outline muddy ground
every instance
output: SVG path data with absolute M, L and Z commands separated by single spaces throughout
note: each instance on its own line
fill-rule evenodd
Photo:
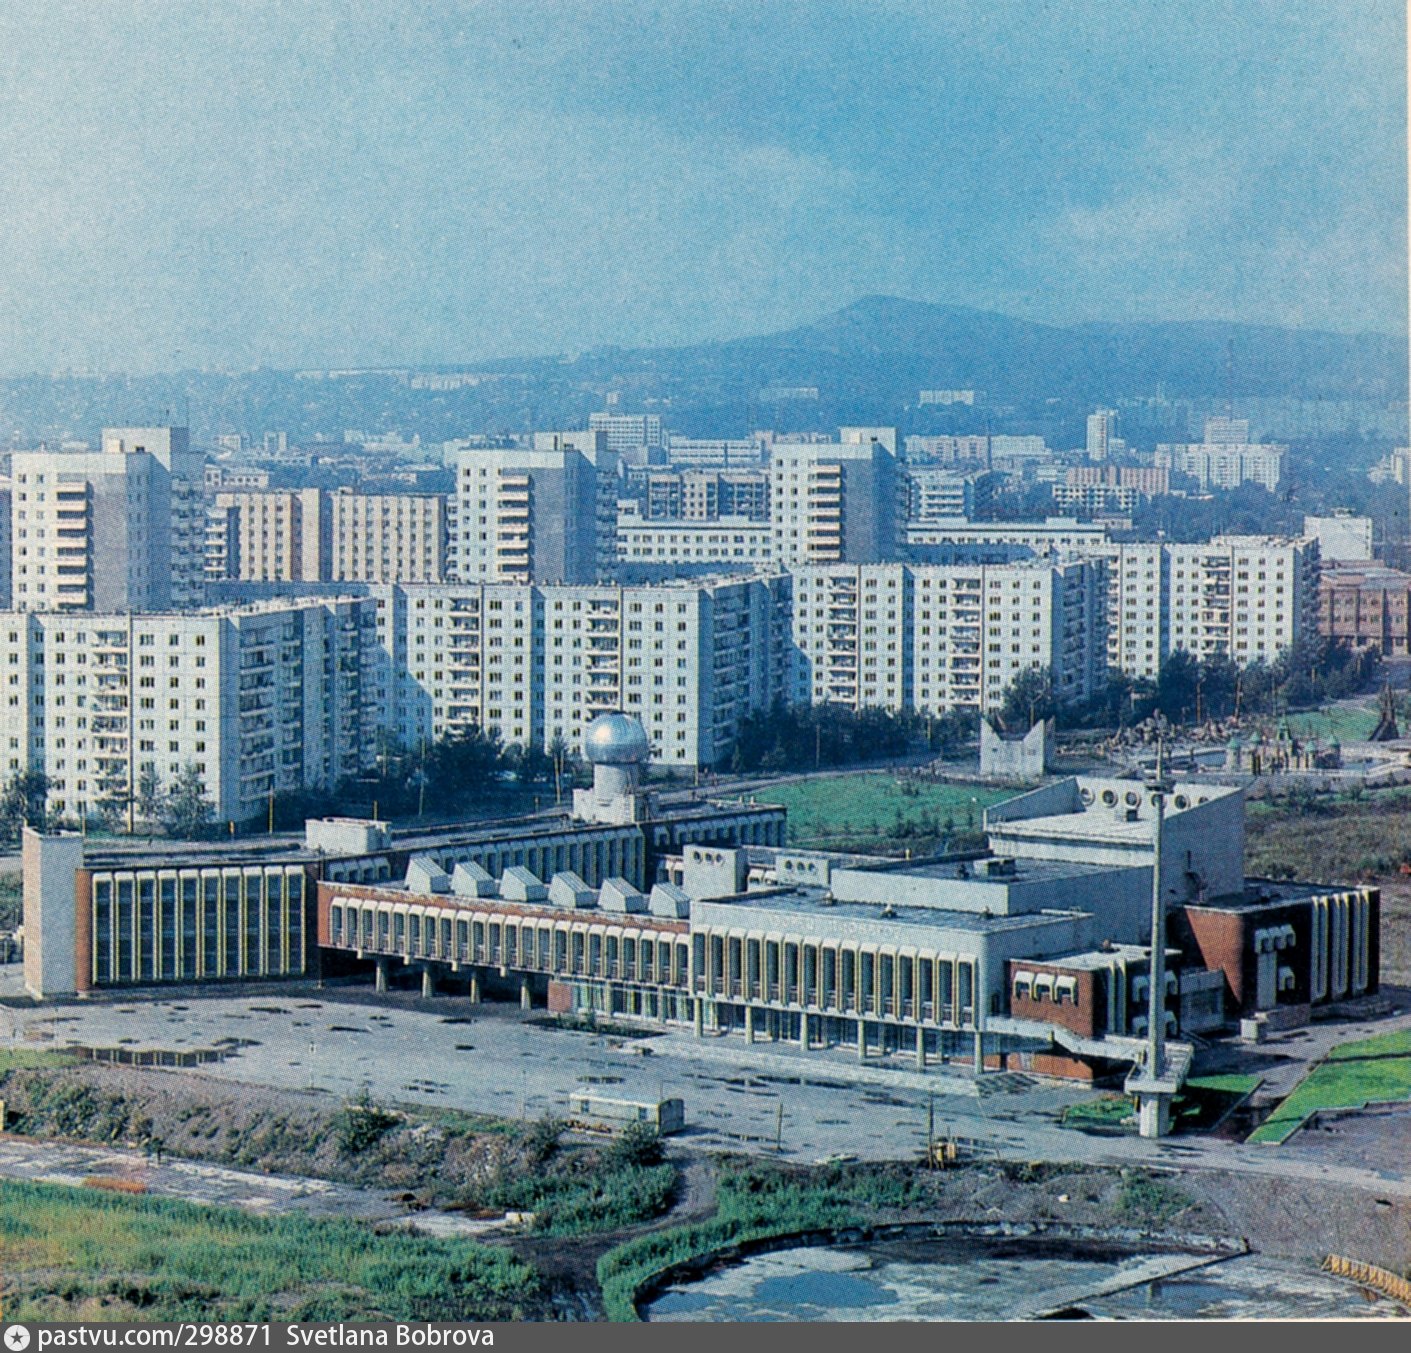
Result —
M 192 1074 L 85 1065 L 56 1072 L 14 1072 L 0 1080 L 0 1093 L 31 1134 L 134 1143 L 159 1139 L 169 1153 L 283 1174 L 304 1174 L 439 1198 L 468 1198 L 500 1169 L 528 1169 L 520 1136 L 457 1124 L 406 1121 L 370 1148 L 351 1156 L 339 1146 L 336 1116 L 342 1107 L 325 1095 L 238 1086 Z M 1309 1180 L 1283 1181 L 1262 1176 L 1202 1171 L 1176 1172 L 986 1163 L 926 1174 L 926 1203 L 876 1220 L 1062 1221 L 1069 1224 L 1245 1238 L 1254 1249 L 1276 1256 L 1318 1262 L 1329 1252 L 1349 1254 L 1399 1271 L 1411 1266 L 1411 1203 Z M 596 1261 L 608 1249 L 632 1235 L 711 1216 L 721 1159 L 671 1147 L 681 1177 L 670 1214 L 646 1227 L 574 1239 L 522 1236 L 508 1243 L 543 1272 L 560 1318 L 592 1318 L 598 1314 Z

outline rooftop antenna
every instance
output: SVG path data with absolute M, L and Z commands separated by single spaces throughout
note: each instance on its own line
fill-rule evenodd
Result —
M 1225 372 L 1226 394 L 1226 416 L 1231 420 L 1234 416 L 1234 392 L 1235 350 L 1233 337 L 1227 338 Z

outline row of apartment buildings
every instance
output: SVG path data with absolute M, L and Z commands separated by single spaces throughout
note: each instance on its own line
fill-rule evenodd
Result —
M 495 728 L 506 741 L 548 749 L 560 739 L 575 751 L 586 720 L 619 708 L 641 719 L 659 761 L 676 766 L 709 766 L 728 761 L 741 719 L 783 701 L 935 714 L 953 710 L 993 711 L 1024 669 L 1048 668 L 1063 699 L 1081 703 L 1099 691 L 1110 667 L 1153 676 L 1171 650 L 1270 662 L 1316 621 L 1317 549 L 1312 542 L 1230 538 L 1203 546 L 1117 546 L 1091 558 L 802 566 L 789 573 L 722 576 L 660 584 L 553 585 L 515 582 L 363 585 L 359 596 L 294 598 L 187 612 L 13 612 L 0 614 L 0 666 L 7 694 L 0 712 L 0 756 L 5 772 L 43 771 L 56 813 L 73 816 L 131 801 L 147 776 L 167 784 L 187 765 L 197 765 L 222 819 L 258 815 L 271 793 L 331 784 L 369 768 L 379 745 L 412 746 L 472 727 Z

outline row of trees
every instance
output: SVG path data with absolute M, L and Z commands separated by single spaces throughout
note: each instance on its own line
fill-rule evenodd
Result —
M 730 768 L 735 773 L 780 771 L 839 766 L 899 758 L 922 746 L 942 754 L 952 752 L 975 736 L 978 721 L 975 715 L 957 711 L 934 717 L 888 711 L 874 706 L 858 710 L 836 705 L 809 706 L 778 703 L 768 711 L 746 715 L 738 727 Z
M 1060 702 L 1048 668 L 1026 669 L 1010 687 L 993 721 L 1002 728 L 1017 731 L 1042 718 L 1054 717 L 1065 728 L 1114 728 L 1141 722 L 1158 711 L 1173 723 L 1201 722 L 1237 716 L 1274 715 L 1286 709 L 1311 706 L 1357 694 L 1377 677 L 1381 660 L 1375 649 L 1356 654 L 1344 640 L 1314 636 L 1284 651 L 1273 664 L 1255 663 L 1241 668 L 1222 654 L 1201 660 L 1179 649 L 1164 662 L 1155 681 L 1115 674 L 1095 698 L 1082 704 Z
M 144 771 L 133 799 L 116 797 L 94 803 L 87 811 L 88 822 L 105 830 L 119 830 L 133 818 L 140 818 L 145 825 L 157 826 L 168 835 L 177 838 L 198 838 L 209 830 L 214 810 L 200 770 L 192 763 L 181 770 L 169 785 L 163 786 L 154 773 Z M 56 819 L 48 807 L 49 781 L 42 771 L 24 771 L 13 776 L 0 792 L 0 843 L 12 848 L 19 843 L 25 825 L 39 830 L 79 826 L 77 819 Z

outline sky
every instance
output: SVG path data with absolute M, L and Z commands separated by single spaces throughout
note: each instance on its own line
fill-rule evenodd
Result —
M 787 329 L 873 293 L 994 310 L 1040 321 L 1226 319 L 1348 331 L 1407 329 L 1406 22 L 1402 0 L 749 0 L 418 0 L 221 0 L 0 0 L 0 374 L 468 362 L 484 357 L 686 343 Z

